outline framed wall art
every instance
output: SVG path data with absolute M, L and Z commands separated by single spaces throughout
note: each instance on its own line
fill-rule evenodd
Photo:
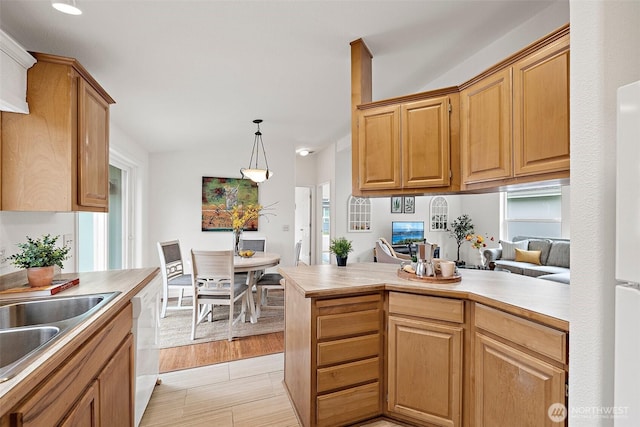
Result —
M 403 199 L 403 212 L 409 214 L 414 214 L 415 212 L 415 196 L 405 196 L 401 199 Z
M 403 211 L 403 205 L 402 196 L 392 196 L 391 199 L 391 213 L 402 213 Z
M 232 231 L 231 209 L 236 205 L 241 205 L 258 204 L 258 184 L 250 180 L 234 178 L 202 177 L 202 210 L 201 227 L 202 231 Z M 258 231 L 258 218 L 247 223 L 244 229 L 246 231 Z

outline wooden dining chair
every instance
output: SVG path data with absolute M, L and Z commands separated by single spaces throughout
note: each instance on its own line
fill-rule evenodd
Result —
M 191 250 L 193 272 L 192 283 L 194 298 L 191 339 L 195 340 L 197 326 L 209 315 L 209 321 L 213 321 L 213 308 L 217 305 L 229 306 L 229 320 L 228 341 L 233 340 L 233 326 L 239 319 L 244 318 L 248 285 L 234 276 L 234 251 L 211 251 Z M 236 302 L 242 298 L 242 308 L 238 317 L 234 319 L 234 307 Z
M 283 276 L 277 273 L 268 273 L 262 275 L 258 280 L 256 284 L 258 289 L 256 303 L 256 314 L 259 318 L 262 309 L 267 308 L 283 308 L 283 305 L 272 306 L 268 305 L 268 290 L 284 290 L 284 280 Z M 300 253 L 301 252 L 302 240 L 295 243 L 294 252 L 295 257 L 294 262 L 295 267 L 299 265 Z
M 173 241 L 157 242 L 157 248 L 161 265 L 161 271 L 163 282 L 163 295 L 162 302 L 161 317 L 164 318 L 167 310 L 191 309 L 192 305 L 183 306 L 184 290 L 192 286 L 192 278 L 190 274 L 185 274 L 184 269 L 179 242 L 178 240 L 171 240 Z M 177 306 L 168 306 L 169 291 L 171 287 L 179 290 Z
M 266 252 L 266 237 L 243 237 L 240 243 L 240 247 L 244 250 L 252 250 L 255 252 Z

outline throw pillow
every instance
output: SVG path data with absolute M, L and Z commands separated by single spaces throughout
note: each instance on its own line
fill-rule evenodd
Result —
M 501 259 L 506 260 L 515 260 L 515 249 L 528 250 L 528 240 L 523 240 L 517 242 L 501 241 L 499 242 L 501 246 L 502 250 L 502 254 Z
M 517 249 L 516 247 L 515 252 L 515 261 L 520 262 L 525 262 L 538 265 L 541 265 L 540 259 L 541 251 L 532 251 Z
M 561 241 L 554 241 L 551 246 L 551 247 L 547 263 L 547 265 L 561 267 L 570 268 L 570 243 Z
M 383 252 L 385 252 L 387 255 L 392 256 L 391 252 L 389 248 L 384 242 L 380 241 L 379 240 L 379 245 Z
M 527 249 L 531 251 L 541 251 L 540 260 L 541 265 L 547 265 L 550 249 L 552 244 L 551 240 L 543 239 L 529 239 L 529 244 Z

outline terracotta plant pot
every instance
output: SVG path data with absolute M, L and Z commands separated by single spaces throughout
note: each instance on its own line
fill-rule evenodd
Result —
M 28 282 L 31 287 L 39 287 L 48 286 L 52 284 L 54 273 L 54 266 L 48 266 L 46 267 L 33 267 L 27 269 L 27 276 Z

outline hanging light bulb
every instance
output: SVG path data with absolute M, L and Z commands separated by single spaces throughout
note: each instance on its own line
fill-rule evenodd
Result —
M 66 14 L 75 15 L 81 15 L 82 11 L 78 8 L 76 4 L 76 0 L 51 0 L 52 6 L 57 10 Z
M 257 124 L 254 141 L 250 162 L 248 168 L 241 168 L 240 170 L 242 178 L 247 178 L 257 183 L 263 182 L 273 176 L 273 172 L 269 170 L 266 153 L 262 139 L 262 134 L 260 130 L 260 123 L 264 120 L 260 119 L 257 119 L 252 122 Z M 261 148 L 264 158 L 265 168 L 258 168 L 258 161 L 260 150 Z M 255 157 L 255 164 L 254 161 L 254 155 Z

